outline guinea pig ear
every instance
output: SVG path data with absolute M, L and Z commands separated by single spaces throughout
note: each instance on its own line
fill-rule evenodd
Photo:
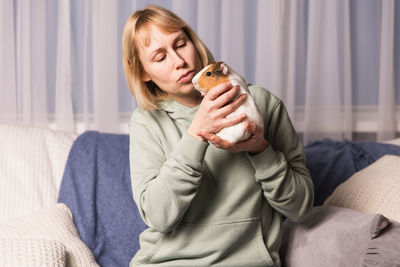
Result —
M 228 73 L 228 69 L 229 70 L 227 65 L 225 63 L 221 63 L 220 68 L 221 68 L 221 72 L 225 75 L 229 74 Z

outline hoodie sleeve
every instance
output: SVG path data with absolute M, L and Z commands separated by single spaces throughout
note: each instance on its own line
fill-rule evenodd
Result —
M 202 175 L 205 153 L 208 147 L 208 143 L 203 142 L 185 132 L 178 144 L 166 158 L 161 142 L 157 139 L 144 121 L 140 116 L 132 116 L 130 124 L 130 161 L 132 186 L 134 199 L 145 222 L 149 227 L 164 233 L 171 231 L 179 222 L 196 194 Z
M 266 139 L 269 143 L 268 148 L 258 154 L 252 156 L 248 156 L 255 170 L 255 180 L 260 183 L 265 198 L 273 208 L 291 220 L 296 222 L 302 219 L 312 206 L 314 197 L 314 187 L 308 170 L 305 163 L 305 157 L 303 153 L 303 147 L 292 124 L 288 114 L 282 102 L 272 95 L 266 101 L 261 103 L 260 109 L 265 119 L 264 123 L 265 127 L 264 131 Z

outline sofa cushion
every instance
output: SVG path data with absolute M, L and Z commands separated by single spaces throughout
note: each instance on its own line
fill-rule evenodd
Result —
M 330 205 L 355 209 L 362 212 L 371 214 L 380 213 L 400 223 L 400 156 L 390 155 L 386 155 L 381 158 L 366 168 L 354 174 L 346 181 L 337 187 L 324 203 L 326 205 Z
M 355 173 L 363 169 L 373 163 L 384 155 L 391 154 L 400 156 L 400 146 L 395 145 L 372 142 L 336 141 L 327 139 L 315 142 L 310 144 L 305 147 L 304 152 L 306 156 L 306 163 L 314 184 L 315 195 L 314 206 L 322 205 L 338 185 L 344 182 Z
M 355 210 L 331 206 L 319 206 L 313 208 L 303 221 L 297 224 L 286 220 L 283 225 L 283 234 L 281 250 L 281 254 L 283 266 L 292 267 L 319 267 L 323 266 L 336 267 L 371 266 L 400 266 L 400 227 L 400 223 L 395 221 L 391 221 L 382 215 L 378 214 L 366 214 Z
M 57 202 L 58 193 L 63 173 L 66 160 L 71 146 L 77 134 L 51 130 L 46 128 L 5 124 L 0 124 L 0 215 L 0 222 L 21 216 L 26 215 Z
M 383 143 L 390 144 L 400 146 L 400 138 L 394 138 L 396 139 L 392 139 L 381 142 Z

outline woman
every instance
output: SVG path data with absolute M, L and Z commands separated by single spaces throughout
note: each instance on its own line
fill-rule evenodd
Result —
M 133 195 L 143 219 L 149 228 L 142 233 L 140 239 L 140 249 L 131 261 L 131 266 L 154 264 L 169 266 L 280 266 L 279 250 L 281 235 L 282 216 L 298 222 L 307 212 L 313 204 L 313 185 L 305 165 L 303 149 L 282 102 L 265 89 L 255 86 L 249 86 L 264 120 L 265 130 L 250 123 L 245 127 L 252 135 L 248 140 L 233 144 L 220 139 L 214 134 L 223 128 L 240 122 L 247 118 L 245 114 L 229 119 L 225 118 L 245 100 L 245 95 L 238 96 L 238 89 L 230 84 L 218 85 L 203 97 L 194 89 L 191 80 L 195 73 L 214 60 L 211 53 L 186 23 L 174 14 L 160 7 L 148 7 L 131 15 L 124 26 L 122 42 L 123 61 L 127 82 L 140 107 L 133 112 L 130 124 L 130 157 Z

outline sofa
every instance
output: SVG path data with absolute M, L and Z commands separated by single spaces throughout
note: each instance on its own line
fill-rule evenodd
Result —
M 132 197 L 129 168 L 129 136 L 124 134 L 112 134 L 90 131 L 79 134 L 64 132 L 41 127 L 6 124 L 0 124 L 0 266 L 128 266 L 130 260 L 139 248 L 139 235 L 147 226 L 143 223 Z M 400 266 L 400 193 L 400 138 L 382 143 L 324 140 L 305 146 L 308 167 L 315 186 L 315 206 L 310 213 L 302 222 L 296 224 L 284 219 L 281 254 L 283 266 Z

